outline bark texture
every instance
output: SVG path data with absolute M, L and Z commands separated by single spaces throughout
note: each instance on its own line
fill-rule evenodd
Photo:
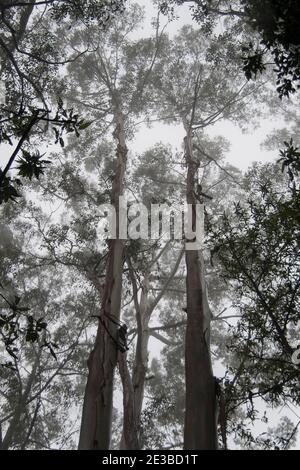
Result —
M 182 259 L 183 253 L 182 249 L 168 279 L 158 295 L 154 299 L 149 295 L 150 289 L 150 278 L 151 270 L 156 262 L 163 254 L 168 246 L 168 242 L 158 255 L 152 262 L 145 271 L 141 291 L 140 300 L 138 300 L 138 289 L 133 268 L 129 256 L 127 262 L 133 289 L 133 296 L 135 305 L 137 328 L 137 340 L 132 378 L 132 381 L 128 388 L 127 394 L 131 389 L 132 395 L 133 407 L 135 415 L 134 421 L 137 432 L 137 436 L 136 441 L 130 441 L 137 442 L 141 445 L 140 431 L 140 427 L 144 398 L 146 381 L 146 377 L 148 370 L 148 363 L 149 359 L 148 346 L 150 335 L 155 336 L 155 332 L 151 331 L 149 325 L 152 314 L 166 291 L 170 283 L 173 279 L 178 269 Z M 131 413 L 131 407 L 127 408 L 124 405 L 124 422 L 123 431 L 120 448 L 129 450 L 128 443 L 126 422 L 130 421 L 130 415 L 127 419 L 126 415 Z M 158 334 L 158 339 L 163 339 Z
M 126 450 L 136 450 L 140 449 L 138 430 L 138 425 L 135 406 L 133 385 L 129 369 L 127 364 L 126 357 L 126 353 L 119 352 L 119 370 L 121 378 L 123 389 L 123 407 L 124 411 L 123 420 L 123 434 L 120 448 Z
M 98 329 L 93 350 L 88 360 L 88 378 L 85 391 L 79 445 L 79 449 L 92 450 L 90 449 L 108 450 L 110 445 L 113 399 L 113 385 L 114 371 L 117 364 L 117 358 L 118 352 L 116 344 L 112 338 L 117 338 L 117 326 L 110 320 L 108 315 L 112 316 L 118 320 L 120 316 L 122 288 L 123 253 L 123 241 L 118 237 L 114 240 L 110 240 L 105 282 L 103 290 L 102 304 Z M 117 235 L 119 231 L 119 198 L 122 194 L 127 155 L 124 127 L 124 120 L 121 110 L 115 114 L 116 128 L 114 134 L 118 142 L 116 155 L 117 159 L 117 167 L 112 192 L 112 204 L 116 210 L 116 223 Z
M 187 323 L 185 345 L 186 404 L 184 435 L 184 449 L 212 450 L 217 449 L 217 412 L 216 385 L 212 370 L 209 340 L 210 324 L 210 313 L 207 300 L 203 260 L 201 252 L 197 250 L 186 250 L 186 259 L 187 276 L 186 280 L 187 298 Z M 195 228 L 196 216 L 196 202 L 195 191 L 197 180 L 198 163 L 193 160 L 192 137 L 191 130 L 186 127 L 185 148 L 187 168 L 187 203 L 193 205 L 193 229 Z

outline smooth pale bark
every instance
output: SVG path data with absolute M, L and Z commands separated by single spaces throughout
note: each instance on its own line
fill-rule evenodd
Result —
M 134 392 L 133 385 L 129 369 L 128 368 L 126 357 L 126 353 L 119 352 L 119 370 L 121 378 L 123 389 L 123 407 L 124 411 L 123 418 L 123 434 L 120 448 L 126 450 L 136 450 L 140 449 L 138 427 L 138 425 L 135 407 Z
M 149 327 L 151 316 L 153 312 L 167 290 L 170 283 L 173 279 L 178 269 L 182 259 L 183 253 L 182 249 L 171 272 L 167 280 L 161 290 L 159 295 L 150 301 L 149 295 L 150 285 L 149 280 L 151 269 L 155 263 L 163 254 L 169 244 L 168 242 L 145 272 L 141 290 L 140 302 L 138 299 L 138 289 L 133 269 L 129 257 L 127 263 L 128 263 L 130 276 L 133 288 L 133 295 L 136 313 L 137 327 L 137 341 L 132 378 L 132 386 L 128 386 L 127 392 L 132 389 L 135 417 L 134 421 L 138 434 L 136 440 L 131 439 L 132 442 L 140 442 L 139 434 L 144 397 L 145 390 L 146 376 L 148 369 L 148 346 L 150 335 L 153 333 Z M 123 431 L 120 448 L 129 450 L 128 443 L 126 422 L 130 421 L 131 408 L 124 407 L 124 418 Z
M 112 411 L 113 401 L 113 384 L 114 372 L 117 362 L 117 347 L 112 337 L 117 338 L 117 328 L 107 315 L 111 315 L 118 319 L 120 318 L 122 287 L 123 255 L 123 241 L 118 238 L 114 240 L 110 240 L 105 282 L 103 290 L 102 304 L 100 315 L 103 320 L 99 324 L 94 346 L 88 361 L 88 378 L 85 391 L 79 445 L 79 449 L 109 449 L 111 434 Z M 117 156 L 117 167 L 112 192 L 112 204 L 116 210 L 116 222 L 117 234 L 119 233 L 119 198 L 122 194 L 127 155 L 127 149 L 125 141 L 124 120 L 122 112 L 118 110 L 115 116 L 116 122 L 116 129 L 114 134 L 118 141 L 116 156 Z M 105 321 L 106 329 L 101 323 Z
M 138 332 L 134 368 L 132 381 L 133 379 L 134 398 L 137 423 L 140 423 L 144 396 L 146 374 L 148 369 L 148 361 L 149 323 L 152 312 L 149 307 L 149 274 L 147 273 L 144 279 L 141 295 L 139 310 L 137 314 L 137 324 Z
M 129 446 L 130 442 L 139 442 L 139 432 L 144 395 L 146 375 L 148 368 L 148 353 L 149 331 L 149 323 L 152 311 L 149 304 L 149 273 L 145 272 L 140 300 L 138 302 L 138 290 L 132 266 L 129 257 L 127 263 L 128 263 L 131 280 L 133 287 L 133 291 L 136 315 L 137 327 L 137 342 L 132 377 L 125 394 L 133 393 L 131 400 L 133 403 L 135 429 L 137 433 L 135 440 L 128 436 L 128 426 L 126 425 L 130 420 L 131 408 L 123 407 L 123 431 L 120 445 L 120 449 L 131 450 Z M 122 378 L 123 386 L 123 394 L 124 392 L 124 382 Z
M 217 449 L 217 407 L 215 379 L 212 370 L 209 341 L 210 323 L 210 313 L 207 302 L 203 260 L 201 253 L 197 250 L 186 250 L 186 259 L 187 276 L 186 280 L 187 298 L 187 323 L 185 343 L 185 369 L 186 391 L 186 402 L 184 436 L 184 449 L 212 450 Z M 196 215 L 195 208 L 197 201 L 195 195 L 198 165 L 193 159 L 192 140 L 192 132 L 186 124 L 185 148 L 187 168 L 187 182 L 186 195 L 187 203 L 193 205 L 193 229 Z
M 148 369 L 148 345 L 151 332 L 149 325 L 150 320 L 153 312 L 167 290 L 170 284 L 177 272 L 183 256 L 183 249 L 179 255 L 171 272 L 159 295 L 155 299 L 150 302 L 149 299 L 149 282 L 150 270 L 146 273 L 143 284 L 139 309 L 138 330 L 138 335 L 134 368 L 133 377 L 135 407 L 137 419 L 137 423 L 140 425 L 145 390 L 146 376 Z M 162 255 L 167 246 L 167 244 L 157 259 Z

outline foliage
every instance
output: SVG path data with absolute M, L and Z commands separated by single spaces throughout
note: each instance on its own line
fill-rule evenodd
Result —
M 243 58 L 243 69 L 247 79 L 256 78 L 259 73 L 263 73 L 266 69 L 265 61 L 270 53 L 275 65 L 277 91 L 280 98 L 287 97 L 295 93 L 300 86 L 300 51 L 299 36 L 297 32 L 300 18 L 300 9 L 298 0 L 242 0 L 238 1 L 194 0 L 191 7 L 194 19 L 211 34 L 216 23 L 216 19 L 220 17 L 235 19 L 246 27 L 250 25 L 253 30 L 258 32 L 260 38 L 259 45 L 254 45 L 252 41 L 246 43 L 245 39 L 241 50 Z M 161 1 L 161 9 L 165 13 L 175 8 L 171 5 L 184 5 L 185 0 Z
M 186 196 L 186 166 L 184 145 L 179 148 L 159 142 L 136 153 L 134 139 L 140 126 L 151 126 L 157 119 L 165 124 L 179 124 L 191 133 L 192 152 L 199 185 L 208 197 L 205 201 L 205 224 L 208 234 L 203 251 L 210 307 L 212 311 L 211 346 L 220 410 L 218 427 L 220 448 L 235 446 L 245 449 L 287 449 L 295 444 L 298 427 L 286 416 L 279 421 L 275 415 L 278 409 L 299 406 L 299 368 L 290 359 L 299 339 L 299 235 L 300 231 L 299 196 L 299 152 L 295 131 L 292 140 L 284 134 L 285 144 L 277 164 L 253 165 L 243 177 L 239 170 L 224 161 L 231 144 L 224 136 L 214 136 L 213 124 L 230 121 L 242 126 L 258 120 L 261 104 L 268 107 L 262 84 L 244 82 L 265 70 L 264 56 L 254 40 L 246 64 L 241 53 L 251 33 L 241 1 L 193 1 L 193 14 L 200 28 L 185 26 L 172 37 L 168 36 L 159 16 L 154 22 L 154 35 L 138 39 L 144 11 L 137 5 L 123 9 L 124 1 L 49 1 L 41 18 L 42 9 L 37 8 L 16 44 L 8 24 L 1 25 L 5 46 L 12 46 L 12 55 L 5 53 L 1 73 L 6 83 L 5 98 L 1 106 L 1 141 L 14 147 L 10 165 L 1 171 L 0 199 L 8 203 L 1 205 L 0 267 L 1 271 L 0 325 L 2 362 L 0 391 L 2 447 L 16 449 L 76 448 L 89 353 L 92 349 L 102 302 L 110 243 L 99 231 L 99 226 L 105 227 L 103 205 L 112 201 L 117 167 L 119 113 L 123 113 L 128 157 L 124 190 L 129 203 L 182 205 Z M 184 428 L 185 389 L 184 384 L 184 336 L 186 321 L 186 275 L 183 259 L 172 279 L 170 274 L 181 249 L 181 243 L 162 239 L 156 240 L 129 240 L 125 241 L 121 319 L 127 324 L 129 349 L 127 363 L 134 390 L 144 384 L 142 416 L 137 425 L 142 448 L 182 448 Z M 117 398 L 112 423 L 114 449 L 120 445 L 123 420 L 120 396 L 121 383 L 118 376 L 114 391 Z M 6 22 L 20 33 L 20 19 L 26 11 L 11 3 L 0 10 Z M 222 35 L 215 28 L 215 21 L 221 14 L 224 19 Z M 46 158 L 43 148 L 54 144 Z M 176 2 L 163 2 L 166 8 Z
M 227 420 L 236 422 L 235 412 L 238 404 L 245 403 L 247 410 L 247 418 L 253 420 L 257 419 L 256 398 L 260 398 L 273 407 L 281 406 L 287 399 L 292 404 L 299 405 L 299 396 L 297 390 L 298 370 L 291 357 L 297 346 L 296 342 L 299 335 L 299 304 L 300 300 L 299 265 L 299 241 L 300 225 L 298 176 L 299 176 L 297 149 L 290 143 L 286 143 L 286 149 L 281 152 L 283 167 L 289 173 L 289 178 L 281 174 L 279 164 L 254 165 L 245 178 L 245 187 L 249 195 L 244 203 L 234 203 L 231 211 L 223 215 L 217 223 L 210 221 L 209 226 L 213 258 L 220 263 L 221 274 L 232 290 L 234 306 L 241 315 L 236 325 L 230 328 L 232 338 L 226 347 L 239 358 L 236 365 L 229 367 L 225 387 Z M 240 430 L 236 433 L 241 436 L 246 431 L 241 421 Z M 282 441 L 281 448 L 285 448 L 287 441 Z
M 74 110 L 65 108 L 61 99 L 59 99 L 56 112 L 53 116 L 47 111 L 36 109 L 30 107 L 27 114 L 24 110 L 20 113 L 9 113 L 5 119 L 5 110 L 4 112 L 2 122 L 0 122 L 0 133 L 2 143 L 6 143 L 13 145 L 14 139 L 18 138 L 19 140 L 15 149 L 9 159 L 7 164 L 3 170 L 0 170 L 0 203 L 9 201 L 10 199 L 14 201 L 20 196 L 17 187 L 23 186 L 20 178 L 13 179 L 7 175 L 12 168 L 14 162 L 18 163 L 17 171 L 19 177 L 31 179 L 34 176 L 38 179 L 40 175 L 44 173 L 45 167 L 51 163 L 49 160 L 42 160 L 43 157 L 38 150 L 31 152 L 23 147 L 27 141 L 27 147 L 30 148 L 30 138 L 33 132 L 41 135 L 51 125 L 53 131 L 55 135 L 55 144 L 59 143 L 64 148 L 64 142 L 63 135 L 74 133 L 79 137 L 79 132 L 87 128 L 91 123 L 80 118 L 78 114 L 74 114 Z M 22 156 L 17 159 L 21 150 Z
M 260 33 L 262 37 L 261 45 L 255 54 L 245 59 L 245 71 L 251 79 L 252 71 L 255 75 L 263 70 L 261 63 L 265 49 L 271 52 L 275 65 L 275 71 L 277 74 L 277 90 L 280 98 L 295 93 L 300 86 L 300 44 L 297 32 L 300 19 L 300 8 L 298 0 L 290 0 L 286 1 L 280 0 L 271 1 L 243 0 L 242 3 L 245 8 L 245 13 L 252 27 Z M 257 63 L 253 65 L 253 60 Z
M 59 95 L 55 82 L 55 77 L 60 66 L 76 59 L 77 55 L 70 58 L 60 58 L 60 24 L 67 22 L 72 29 L 82 21 L 87 22 L 96 22 L 102 29 L 118 12 L 123 10 L 125 2 L 123 0 L 82 2 L 78 0 L 58 2 L 50 0 L 44 3 L 46 7 L 44 13 L 40 16 L 39 4 L 21 4 L 13 1 L 5 2 L 1 5 L 1 31 L 3 35 L 0 41 L 0 51 L 2 60 L 0 72 L 0 78 L 5 82 L 5 92 L 0 105 L 0 142 L 14 145 L 17 139 L 16 148 L 9 159 L 7 166 L 1 170 L 0 179 L 0 203 L 10 200 L 15 201 L 20 195 L 17 188 L 21 186 L 21 182 L 18 178 L 13 182 L 11 178 L 7 173 L 10 169 L 19 152 L 23 150 L 23 155 L 20 159 L 19 174 L 24 177 L 40 176 L 47 161 L 43 161 L 43 166 L 38 164 L 41 160 L 40 154 L 34 151 L 29 154 L 29 149 L 23 148 L 25 141 L 29 142 L 30 136 L 35 135 L 44 136 L 45 130 L 54 126 L 55 142 L 64 147 L 63 133 L 75 132 L 79 137 L 79 131 L 87 128 L 89 124 L 71 109 L 65 108 L 61 99 L 59 99 L 56 113 L 50 94 Z M 23 157 L 26 151 L 28 156 Z
M 60 20 L 68 15 L 72 20 L 76 20 L 80 19 L 86 22 L 90 22 L 94 20 L 101 26 L 106 26 L 108 22 L 114 17 L 117 12 L 123 13 L 126 2 L 126 0 L 90 0 L 83 2 L 79 0 L 65 1 L 59 2 L 54 0 L 51 5 L 50 10 L 51 16 L 56 20 Z
M 279 160 L 282 164 L 282 171 L 287 170 L 289 176 L 291 181 L 295 181 L 295 176 L 299 176 L 300 172 L 300 155 L 299 148 L 293 145 L 293 141 L 291 138 L 290 142 L 283 142 L 286 148 L 280 151 L 281 158 Z

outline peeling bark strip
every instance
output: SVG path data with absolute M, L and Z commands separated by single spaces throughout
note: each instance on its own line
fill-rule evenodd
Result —
M 217 407 L 215 379 L 212 370 L 209 339 L 210 325 L 210 313 L 207 300 L 204 273 L 203 257 L 199 251 L 186 250 L 186 259 L 187 276 L 186 280 L 187 298 L 187 323 L 185 345 L 186 402 L 184 436 L 184 449 L 212 450 L 217 449 Z M 197 202 L 195 196 L 195 189 L 198 166 L 193 159 L 192 142 L 192 132 L 186 125 L 185 149 L 187 166 L 187 203 L 193 205 L 193 231 L 196 223 L 195 217 L 196 213 L 195 208 Z
M 117 364 L 117 348 L 100 321 L 94 346 L 88 361 L 88 367 L 89 371 L 84 400 L 79 445 L 79 450 L 87 450 L 92 449 L 105 450 L 109 449 L 111 433 L 112 410 L 113 400 L 113 385 L 114 371 Z M 101 316 L 112 336 L 117 337 L 117 326 L 107 318 L 107 314 L 112 315 L 118 320 L 120 316 L 122 285 L 123 257 L 123 248 L 124 242 L 118 238 L 114 240 L 110 240 L 105 282 L 102 299 Z M 116 155 L 117 159 L 117 168 L 112 190 L 111 202 L 116 210 L 117 235 L 119 233 L 119 198 L 122 194 L 127 157 L 127 150 L 125 138 L 123 113 L 118 109 L 115 115 L 116 125 L 115 136 L 118 142 Z

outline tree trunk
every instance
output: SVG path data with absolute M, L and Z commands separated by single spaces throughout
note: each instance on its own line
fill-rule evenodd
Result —
M 119 352 L 119 368 L 123 389 L 123 432 L 120 449 L 123 450 L 136 450 L 140 449 L 139 439 L 138 432 L 138 424 L 135 407 L 134 392 L 133 385 L 129 370 L 127 364 L 126 357 L 126 353 Z
M 144 395 L 146 374 L 148 369 L 148 354 L 149 332 L 149 323 L 152 311 L 149 311 L 149 301 L 148 297 L 149 293 L 149 280 L 148 273 L 146 273 L 143 284 L 139 309 L 138 329 L 138 333 L 134 367 L 133 374 L 134 397 L 137 423 L 140 424 Z
M 7 45 L 9 51 L 13 54 L 19 46 L 20 43 L 25 35 L 26 29 L 32 13 L 35 6 L 35 0 L 33 0 L 26 7 L 26 5 L 21 8 L 19 6 L 18 10 L 20 11 L 19 21 L 18 26 L 14 25 L 15 30 L 14 34 L 9 41 Z M 9 20 L 6 16 L 6 20 L 11 27 L 12 25 Z M 10 3 L 8 2 L 4 2 L 4 5 Z M 4 11 L 2 15 L 5 15 Z M 9 12 L 9 8 L 7 11 Z
M 20 384 L 20 391 L 18 403 L 15 409 L 15 411 L 1 444 L 1 450 L 6 450 L 10 449 L 14 442 L 15 433 L 17 432 L 20 425 L 21 419 L 26 409 L 26 405 L 34 383 L 36 377 L 36 373 L 39 361 L 39 357 L 37 357 L 35 361 L 32 369 L 29 376 L 24 390 L 22 390 L 22 384 Z
M 117 346 L 113 339 L 117 337 L 117 326 L 108 318 L 108 314 L 119 320 L 120 316 L 122 285 L 123 255 L 123 240 L 119 240 L 119 198 L 123 192 L 123 185 L 127 156 L 127 149 L 125 141 L 124 120 L 122 112 L 117 111 L 115 116 L 116 126 L 115 135 L 118 141 L 117 152 L 117 167 L 112 192 L 112 204 L 116 210 L 116 240 L 109 240 L 109 250 L 100 317 L 97 334 L 93 350 L 90 355 L 88 362 L 88 378 L 85 393 L 79 443 L 79 449 L 97 449 L 108 450 L 110 445 L 113 398 L 113 384 L 114 372 L 117 362 Z
M 186 402 L 184 436 L 184 448 L 188 450 L 212 450 L 217 449 L 216 388 L 211 363 L 209 339 L 210 323 L 210 314 L 207 303 L 202 252 L 195 250 L 186 250 L 186 259 L 187 277 L 186 281 L 187 295 L 187 323 L 185 345 Z M 185 147 L 187 167 L 187 203 L 193 206 L 193 229 L 195 229 L 196 213 L 196 205 L 197 201 L 195 194 L 198 165 L 193 159 L 191 130 L 186 127 L 187 134 L 185 138 Z
M 145 271 L 140 300 L 138 302 L 138 289 L 133 269 L 129 257 L 128 262 L 129 271 L 133 287 L 133 294 L 136 312 L 137 330 L 137 343 L 136 347 L 132 381 L 133 387 L 132 386 L 134 401 L 135 422 L 137 425 L 138 434 L 140 431 L 140 427 L 144 396 L 146 379 L 146 375 L 148 370 L 148 346 L 150 335 L 149 325 L 151 316 L 176 273 L 182 258 L 183 252 L 182 250 L 163 288 L 158 296 L 150 302 L 149 295 L 149 279 L 153 263 L 161 257 L 168 245 L 168 242 L 158 256 L 152 262 L 149 268 Z M 126 430 L 124 425 L 122 438 L 120 446 L 121 449 L 129 449 L 126 446 Z M 124 423 L 127 410 L 124 408 Z M 141 444 L 139 436 L 139 443 Z
M 136 313 L 137 327 L 137 342 L 135 354 L 135 358 L 131 383 L 132 385 L 132 394 L 134 406 L 134 412 L 135 416 L 134 420 L 138 434 L 137 441 L 140 446 L 140 440 L 139 436 L 141 416 L 143 404 L 144 396 L 146 374 L 148 369 L 148 354 L 149 330 L 149 323 L 152 311 L 149 308 L 149 272 L 145 273 L 140 302 L 138 302 L 138 291 L 130 260 L 128 260 L 129 269 L 133 286 Z M 120 449 L 124 449 L 129 450 L 128 443 L 129 440 L 127 435 L 128 429 L 126 423 L 128 420 L 127 416 L 130 411 L 124 407 L 124 417 L 122 438 L 120 445 Z

